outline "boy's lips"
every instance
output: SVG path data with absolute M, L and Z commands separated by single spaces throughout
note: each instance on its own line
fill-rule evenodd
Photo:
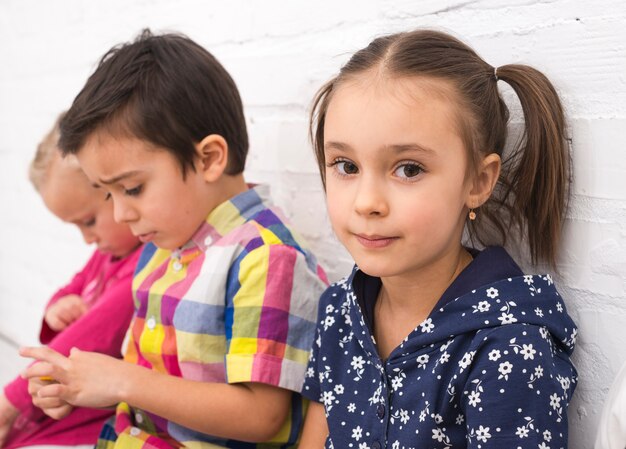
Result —
M 152 240 L 154 237 L 156 233 L 154 232 L 148 232 L 150 233 L 138 234 L 137 237 L 142 243 L 146 243 Z
M 382 248 L 388 246 L 394 242 L 399 238 L 397 237 L 392 237 L 376 235 L 358 234 L 354 234 L 360 244 L 367 248 Z

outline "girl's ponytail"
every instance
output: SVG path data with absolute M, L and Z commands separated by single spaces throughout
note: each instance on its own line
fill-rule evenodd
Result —
M 533 263 L 543 259 L 555 267 L 561 230 L 564 221 L 569 192 L 568 187 L 570 179 L 569 164 L 569 154 L 565 132 L 565 121 L 563 109 L 559 97 L 550 81 L 540 72 L 528 66 L 511 64 L 497 68 L 494 76 L 510 85 L 516 93 L 521 104 L 524 116 L 524 124 L 523 135 L 511 154 L 503 162 L 503 172 L 501 179 L 503 194 L 501 200 L 509 205 L 513 221 L 521 224 L 522 229 L 526 229 L 530 251 Z

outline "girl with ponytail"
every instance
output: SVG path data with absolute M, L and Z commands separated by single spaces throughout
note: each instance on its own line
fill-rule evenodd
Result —
M 567 407 L 578 379 L 570 359 L 577 331 L 549 274 L 525 275 L 501 245 L 514 235 L 521 235 L 534 262 L 544 262 L 555 268 L 568 194 L 569 164 L 563 109 L 554 87 L 542 73 L 525 65 L 490 66 L 465 44 L 443 32 L 420 30 L 378 38 L 353 55 L 341 71 L 316 94 L 311 120 L 311 134 L 334 231 L 355 260 L 353 272 L 327 290 L 320 301 L 317 333 L 302 394 L 311 399 L 300 448 L 560 448 L 567 447 Z M 514 146 L 507 141 L 508 109 L 500 94 L 498 84 L 508 83 L 518 96 L 524 115 L 524 132 Z M 462 245 L 464 231 L 478 248 Z

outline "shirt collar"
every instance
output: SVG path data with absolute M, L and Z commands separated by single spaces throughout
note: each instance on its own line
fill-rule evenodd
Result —
M 504 248 L 496 246 L 490 246 L 481 251 L 474 249 L 468 249 L 473 258 L 472 262 L 461 272 L 444 292 L 433 309 L 438 309 L 457 298 L 473 290 L 509 277 L 522 276 L 523 272 L 508 254 Z M 348 284 L 353 289 L 367 325 L 372 329 L 374 306 L 376 302 L 381 285 L 380 278 L 370 276 L 355 267 L 348 280 Z
M 186 254 L 196 252 L 198 249 L 203 252 L 224 236 L 247 221 L 257 213 L 262 210 L 270 206 L 270 191 L 269 186 L 265 185 L 250 186 L 249 189 L 222 203 L 213 209 L 209 214 L 207 218 L 193 235 L 188 243 L 179 250 L 182 257 Z

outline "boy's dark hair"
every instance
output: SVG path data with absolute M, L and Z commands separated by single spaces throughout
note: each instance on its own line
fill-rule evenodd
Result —
M 248 148 L 248 139 L 242 103 L 234 81 L 220 63 L 206 50 L 185 36 L 177 34 L 153 35 L 147 28 L 133 42 L 114 47 L 103 56 L 98 66 L 76 98 L 60 124 L 61 134 L 59 146 L 64 154 L 77 154 L 93 132 L 104 129 L 114 135 L 131 136 L 147 141 L 172 153 L 179 162 L 184 176 L 190 167 L 194 171 L 195 144 L 210 134 L 220 134 L 226 141 L 230 150 L 226 174 L 237 174 L 243 172 Z

